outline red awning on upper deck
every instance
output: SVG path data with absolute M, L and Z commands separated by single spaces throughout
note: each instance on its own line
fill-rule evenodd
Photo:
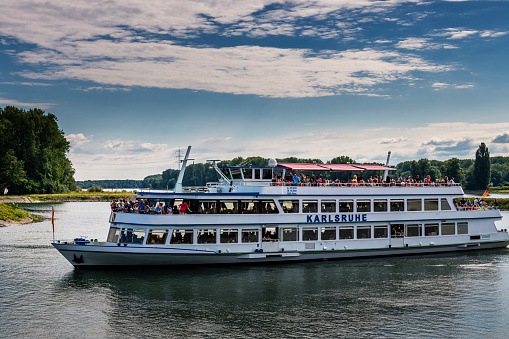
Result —
M 392 168 L 384 166 L 378 165 L 362 165 L 354 164 L 353 166 L 360 168 L 364 170 L 396 170 L 396 168 Z
M 379 165 L 367 165 L 355 164 L 351 165 L 347 164 L 312 164 L 308 163 L 302 164 L 289 164 L 279 163 L 277 167 L 282 167 L 286 169 L 296 171 L 296 170 L 305 171 L 323 171 L 346 172 L 358 172 L 366 170 L 395 170 L 397 169 Z
M 347 164 L 320 164 L 320 166 L 324 167 L 328 170 L 333 171 L 354 171 L 358 172 L 363 170 L 351 165 Z
M 279 163 L 278 165 L 279 167 L 283 167 L 290 170 L 312 171 L 326 171 L 327 169 L 323 167 L 320 167 L 320 165 L 307 163 L 303 164 L 287 164 Z

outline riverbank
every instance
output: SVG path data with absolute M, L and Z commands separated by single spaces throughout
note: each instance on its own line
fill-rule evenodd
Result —
M 87 192 L 75 192 L 56 194 L 38 194 L 28 195 L 12 196 L 4 198 L 2 202 L 6 204 L 29 203 L 38 203 L 61 202 L 72 202 L 85 201 L 89 202 L 102 201 L 110 201 L 114 199 L 133 199 L 136 195 L 136 193 L 130 192 Z
M 39 216 L 33 216 L 29 214 L 26 210 L 19 208 L 15 205 L 9 205 L 0 203 L 0 227 L 4 226 L 8 224 L 22 224 L 29 223 L 37 221 L 42 221 L 42 218 Z

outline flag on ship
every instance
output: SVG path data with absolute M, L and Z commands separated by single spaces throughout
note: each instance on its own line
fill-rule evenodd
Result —
M 489 189 L 489 185 L 487 189 L 485 192 L 482 197 L 483 198 L 487 197 L 488 195 Z

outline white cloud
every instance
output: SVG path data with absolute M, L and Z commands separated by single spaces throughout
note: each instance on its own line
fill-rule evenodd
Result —
M 440 36 L 445 37 L 452 40 L 457 39 L 462 39 L 471 37 L 476 36 L 486 38 L 494 38 L 502 36 L 508 34 L 509 32 L 505 31 L 481 30 L 483 31 L 469 29 L 459 28 L 445 28 L 447 29 L 437 30 L 436 36 Z
M 37 48 L 14 54 L 20 63 L 38 66 L 38 72 L 26 71 L 17 74 L 30 79 L 53 80 L 76 79 L 98 83 L 85 89 L 140 86 L 168 89 L 189 89 L 238 94 L 251 94 L 269 97 L 315 97 L 348 93 L 375 96 L 379 95 L 376 86 L 400 79 L 411 79 L 413 72 L 442 72 L 452 70 L 450 66 L 436 65 L 416 56 L 393 51 L 369 49 L 347 50 L 337 53 L 302 49 L 243 46 L 216 48 L 204 46 L 182 46 L 171 40 L 183 36 L 199 35 L 204 32 L 217 33 L 224 28 L 220 24 L 227 25 L 224 32 L 248 34 L 252 36 L 293 35 L 298 34 L 328 38 L 340 35 L 349 40 L 361 29 L 356 22 L 345 17 L 335 29 L 325 26 L 311 26 L 303 29 L 295 23 L 302 18 L 342 18 L 342 11 L 360 11 L 365 14 L 381 15 L 404 2 L 399 0 L 381 1 L 360 0 L 272 1 L 268 0 L 190 1 L 184 4 L 180 1 L 153 1 L 149 7 L 140 0 L 97 2 L 73 2 L 57 1 L 41 4 L 20 0 L 5 0 L 0 5 L 0 12 L 4 13 L 0 30 L 0 34 L 37 46 Z M 274 10 L 266 10 L 268 5 L 276 5 Z M 420 1 L 408 0 L 411 4 Z
M 48 109 L 55 105 L 55 104 L 51 103 L 37 102 L 25 102 L 13 99 L 9 99 L 0 97 L 0 105 L 10 106 L 14 106 L 26 108 L 33 108 Z
M 382 145 L 383 144 L 395 144 L 404 142 L 409 141 L 409 139 L 405 137 L 400 137 L 396 138 L 384 138 L 380 141 Z
M 506 131 L 501 134 L 497 135 L 492 141 L 494 143 L 509 143 L 509 132 Z
M 419 38 L 412 37 L 399 41 L 396 45 L 396 47 L 399 48 L 411 50 L 422 50 L 441 49 L 439 48 L 448 49 L 453 49 L 458 47 L 448 44 L 443 44 L 431 42 L 429 38 Z
M 74 150 L 79 149 L 83 149 L 85 145 L 91 141 L 88 137 L 81 133 L 77 134 L 70 134 L 65 136 L 65 137 L 70 143 L 71 149 Z
M 189 144 L 193 145 L 191 158 L 197 163 L 203 163 L 208 159 L 220 159 L 225 160 L 240 156 L 257 156 L 279 158 L 294 156 L 306 158 L 318 158 L 326 161 L 341 155 L 347 155 L 359 162 L 378 162 L 385 163 L 388 151 L 392 151 L 391 164 L 407 160 L 415 160 L 421 157 L 431 159 L 446 160 L 452 157 L 473 159 L 478 145 L 482 142 L 488 142 L 493 139 L 493 130 L 509 131 L 509 123 L 489 123 L 481 124 L 461 122 L 430 123 L 418 125 L 413 121 L 409 126 L 389 127 L 372 129 L 345 127 L 326 127 L 316 131 L 260 138 L 248 138 L 222 137 L 189 139 Z M 176 148 L 171 148 L 164 144 L 154 144 L 144 140 L 95 140 L 92 136 L 84 137 L 78 135 L 77 140 L 91 140 L 85 143 L 81 152 L 75 152 L 72 147 L 69 155 L 75 169 L 77 180 L 94 179 L 141 179 L 148 175 L 160 173 L 167 168 L 177 169 L 175 158 Z M 488 145 L 492 156 L 503 155 L 507 153 L 507 144 L 493 142 Z M 446 140 L 436 136 L 447 136 Z

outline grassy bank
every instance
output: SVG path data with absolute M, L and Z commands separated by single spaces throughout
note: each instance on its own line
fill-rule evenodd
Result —
M 0 203 L 0 221 L 4 221 L 5 223 L 20 222 L 27 222 L 40 221 L 42 217 L 34 216 L 30 215 L 27 211 L 17 207 L 15 204 L 11 205 Z

